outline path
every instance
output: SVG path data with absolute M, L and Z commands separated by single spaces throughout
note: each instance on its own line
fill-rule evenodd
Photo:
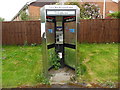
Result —
M 49 72 L 50 76 L 51 74 L 50 83 L 53 84 L 63 84 L 70 83 L 74 77 L 75 75 L 75 71 L 67 67 L 63 67 L 65 68 L 60 68 L 59 70 L 51 69 Z

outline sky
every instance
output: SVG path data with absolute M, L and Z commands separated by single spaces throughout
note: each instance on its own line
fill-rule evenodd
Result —
M 30 0 L 0 0 L 0 17 L 4 18 L 6 22 L 7 21 L 10 21 L 18 12 L 27 2 L 32 1 Z M 119 1 L 117 0 L 112 0 L 115 1 Z M 68 0 L 68 1 L 69 1 L 70 0 Z
M 18 12 L 28 1 L 31 1 L 29 0 L 0 0 L 0 17 L 5 18 L 6 21 L 10 21 Z

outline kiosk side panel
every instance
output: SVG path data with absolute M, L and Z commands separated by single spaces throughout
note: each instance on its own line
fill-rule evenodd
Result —
M 48 71 L 53 65 L 53 61 L 55 60 L 53 60 L 55 56 L 55 17 L 53 16 L 46 16 L 46 34 L 47 40 L 46 38 L 47 48 L 47 52 L 48 66 Z
M 65 64 L 66 64 L 75 69 L 76 63 L 76 41 L 77 43 L 76 36 L 76 31 L 77 33 L 76 24 L 76 16 L 66 16 L 68 17 L 64 17 L 64 36 L 65 50 Z

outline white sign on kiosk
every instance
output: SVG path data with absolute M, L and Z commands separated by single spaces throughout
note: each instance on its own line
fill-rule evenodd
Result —
M 75 11 L 47 11 L 47 15 L 75 15 Z

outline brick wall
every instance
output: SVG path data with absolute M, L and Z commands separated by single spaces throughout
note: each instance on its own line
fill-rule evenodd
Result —
M 32 20 L 36 20 L 40 19 L 40 7 L 30 5 L 28 8 L 30 16 L 31 21 Z
M 112 2 L 107 2 L 106 5 L 106 14 L 110 12 L 108 11 L 111 10 L 115 12 L 116 11 L 118 11 L 118 3 Z

